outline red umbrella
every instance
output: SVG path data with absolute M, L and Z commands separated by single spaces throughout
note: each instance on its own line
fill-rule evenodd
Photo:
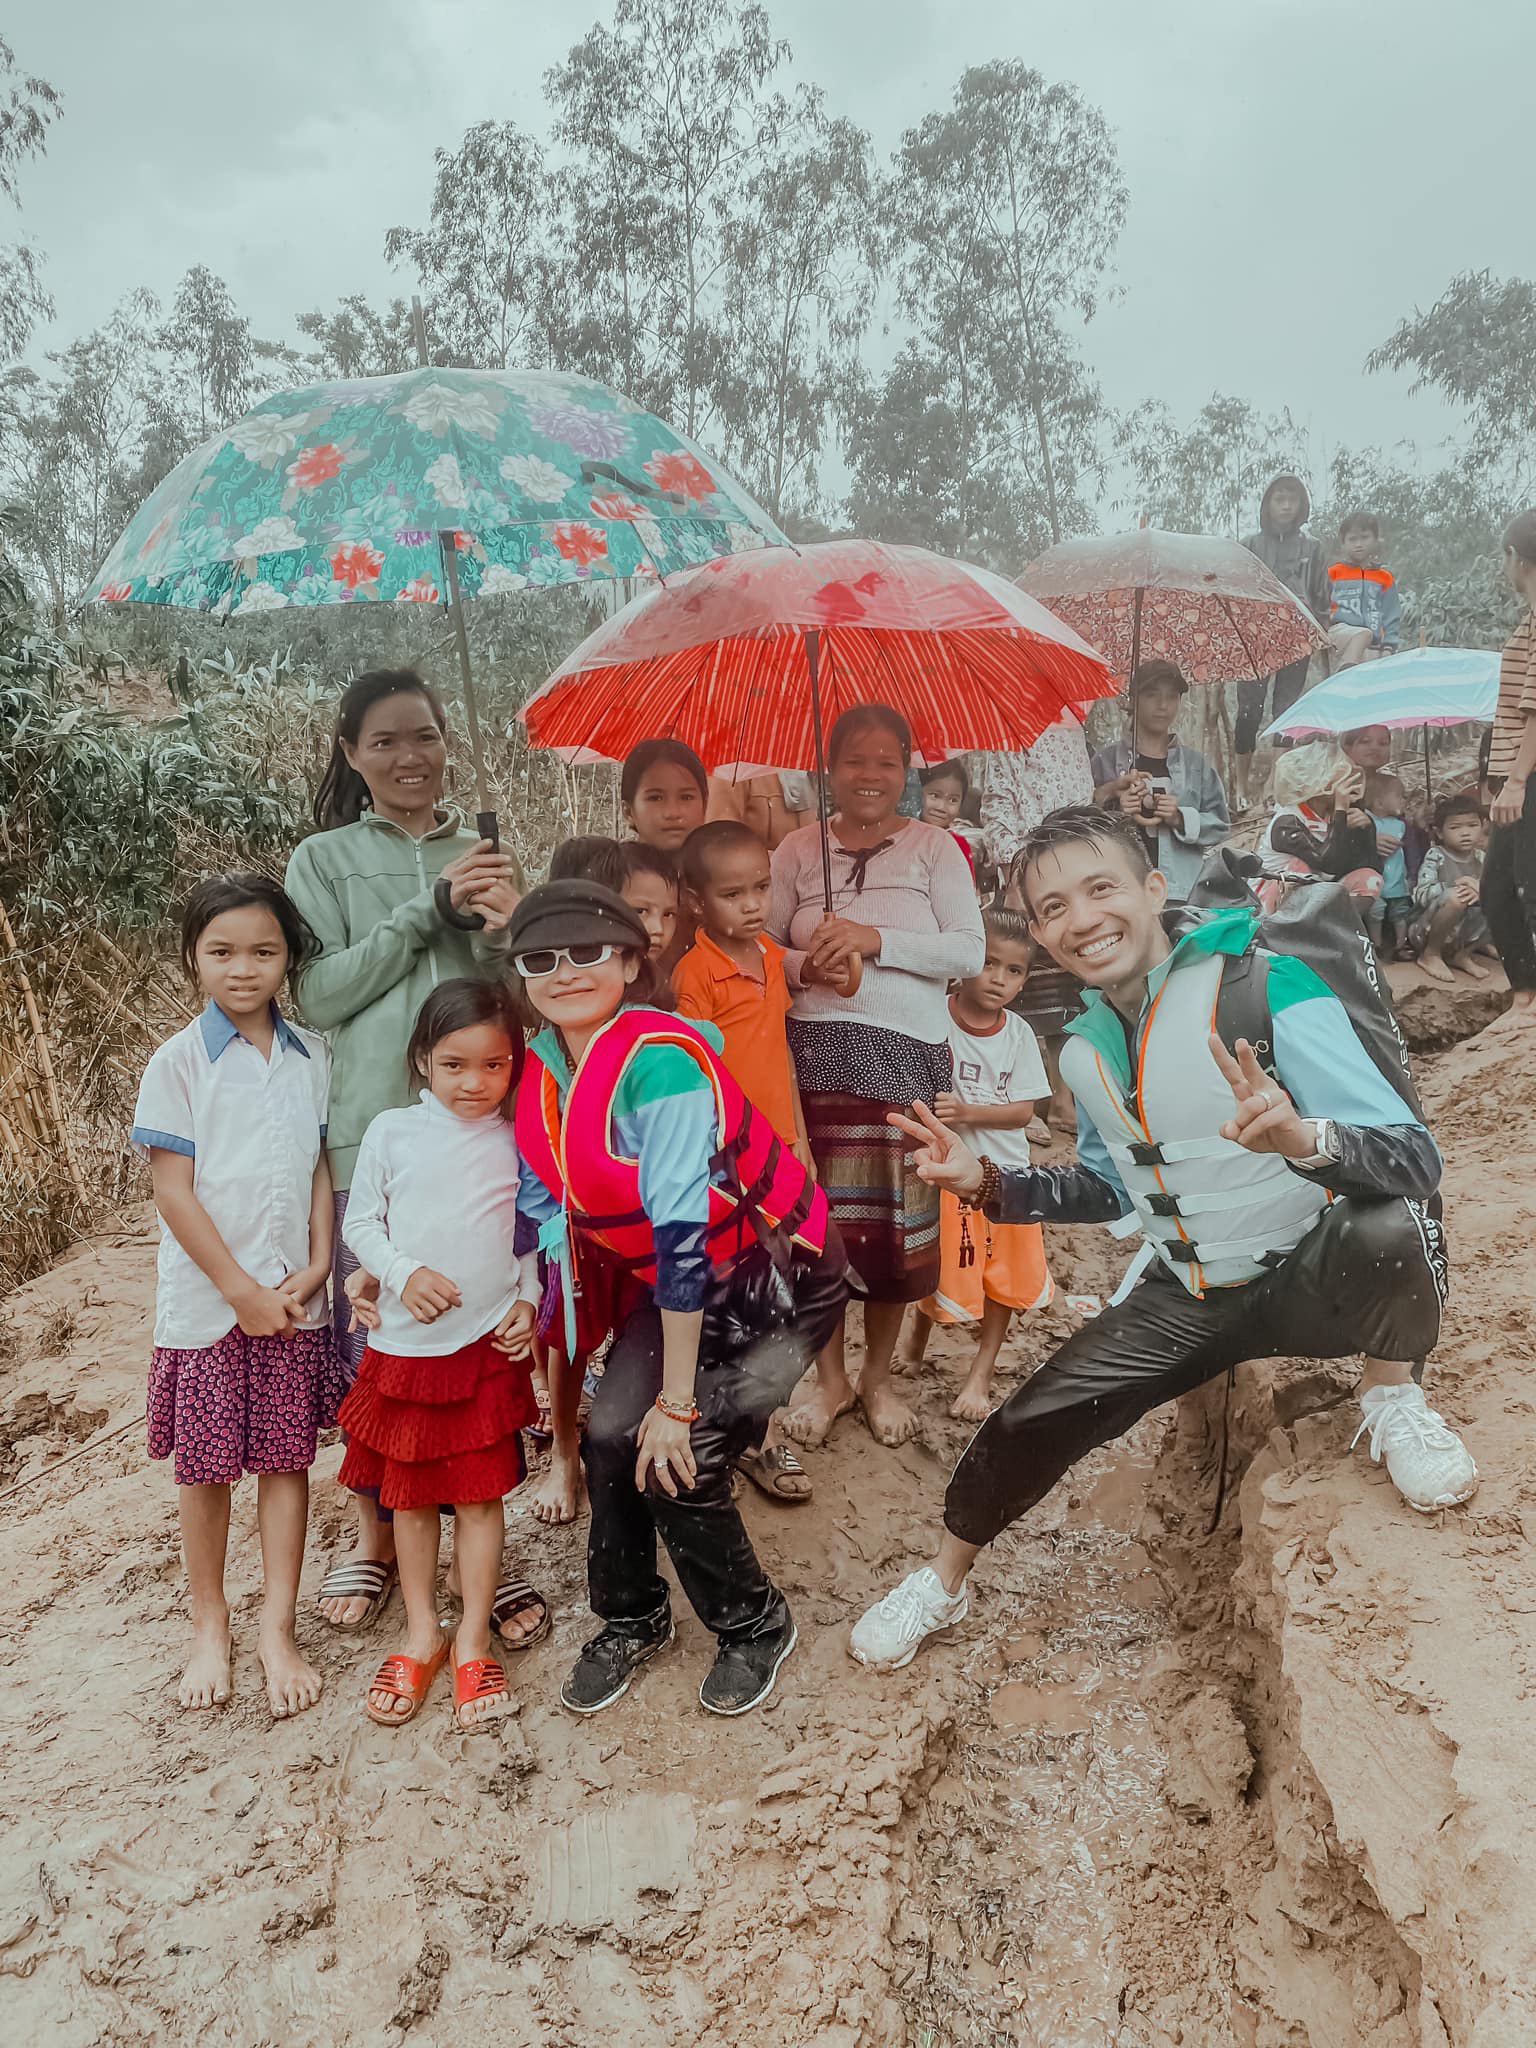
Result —
M 962 750 L 1023 750 L 1072 706 L 1115 693 L 1116 680 L 1103 659 L 1043 607 L 992 572 L 912 547 L 842 540 L 721 558 L 665 583 L 605 623 L 580 644 L 522 710 L 531 742 L 573 760 L 620 760 L 642 739 L 665 733 L 692 746 L 712 773 L 729 768 L 739 777 L 775 769 L 824 769 L 824 725 L 858 702 L 885 701 L 908 718 L 918 758 L 932 761 Z M 830 856 L 825 861 L 830 915 Z
M 1323 645 L 1325 637 L 1309 612 L 1255 555 L 1236 541 L 1146 528 L 1121 534 L 1061 542 L 1026 567 L 1017 583 L 1105 655 L 1123 680 L 1142 662 L 1155 657 L 1175 662 L 1192 683 L 1261 679 Z

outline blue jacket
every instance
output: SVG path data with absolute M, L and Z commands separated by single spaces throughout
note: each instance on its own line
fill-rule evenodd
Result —
M 1384 653 L 1394 653 L 1400 644 L 1401 604 L 1393 575 L 1384 569 L 1336 561 L 1327 571 L 1330 606 L 1330 624 L 1370 629 L 1373 647 Z
M 1168 747 L 1167 774 L 1181 811 L 1177 824 L 1158 828 L 1156 866 L 1168 881 L 1169 901 L 1178 902 L 1185 900 L 1199 875 L 1206 852 L 1226 839 L 1230 831 L 1228 804 L 1220 776 L 1201 751 L 1174 741 Z M 1131 741 L 1119 741 L 1093 755 L 1089 768 L 1096 789 L 1131 771 L 1137 754 Z

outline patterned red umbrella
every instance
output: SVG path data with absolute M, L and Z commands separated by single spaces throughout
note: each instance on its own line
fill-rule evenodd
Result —
M 1122 682 L 1144 661 L 1156 658 L 1174 662 L 1192 683 L 1264 678 L 1322 645 L 1325 637 L 1309 612 L 1255 555 L 1236 541 L 1146 528 L 1116 535 L 1067 541 L 1048 550 L 1026 568 L 1017 583 L 1105 655 Z

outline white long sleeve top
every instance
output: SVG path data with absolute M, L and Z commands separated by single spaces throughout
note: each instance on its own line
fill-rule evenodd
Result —
M 380 1351 L 401 1356 L 447 1356 L 492 1332 L 518 1300 L 538 1303 L 537 1253 L 514 1254 L 514 1227 L 520 1163 L 512 1125 L 500 1115 L 474 1120 L 462 1119 L 424 1090 L 418 1104 L 378 1114 L 369 1124 L 359 1149 L 343 1225 L 343 1238 L 364 1268 L 380 1280 L 380 1329 L 370 1339 Z M 416 1321 L 400 1298 L 413 1272 L 426 1266 L 455 1283 L 463 1302 L 427 1325 Z

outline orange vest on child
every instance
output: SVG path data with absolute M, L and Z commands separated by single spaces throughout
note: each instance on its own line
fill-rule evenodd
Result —
M 626 1068 L 650 1044 L 679 1047 L 695 1060 L 713 1089 L 718 1143 L 712 1160 L 706 1247 L 716 1268 L 728 1267 L 761 1236 L 779 1232 L 818 1254 L 825 1247 L 829 1214 L 825 1194 L 738 1086 L 704 1036 L 683 1018 L 639 1007 L 625 1007 L 595 1035 L 578 1065 L 561 1115 L 556 1077 L 535 1053 L 529 1052 L 515 1110 L 515 1132 L 522 1161 L 568 1211 L 574 1228 L 597 1240 L 623 1268 L 649 1286 L 657 1278 L 653 1227 L 641 1204 L 638 1161 L 615 1152 L 612 1141 L 612 1104 Z M 729 1185 L 715 1185 L 722 1170 Z

